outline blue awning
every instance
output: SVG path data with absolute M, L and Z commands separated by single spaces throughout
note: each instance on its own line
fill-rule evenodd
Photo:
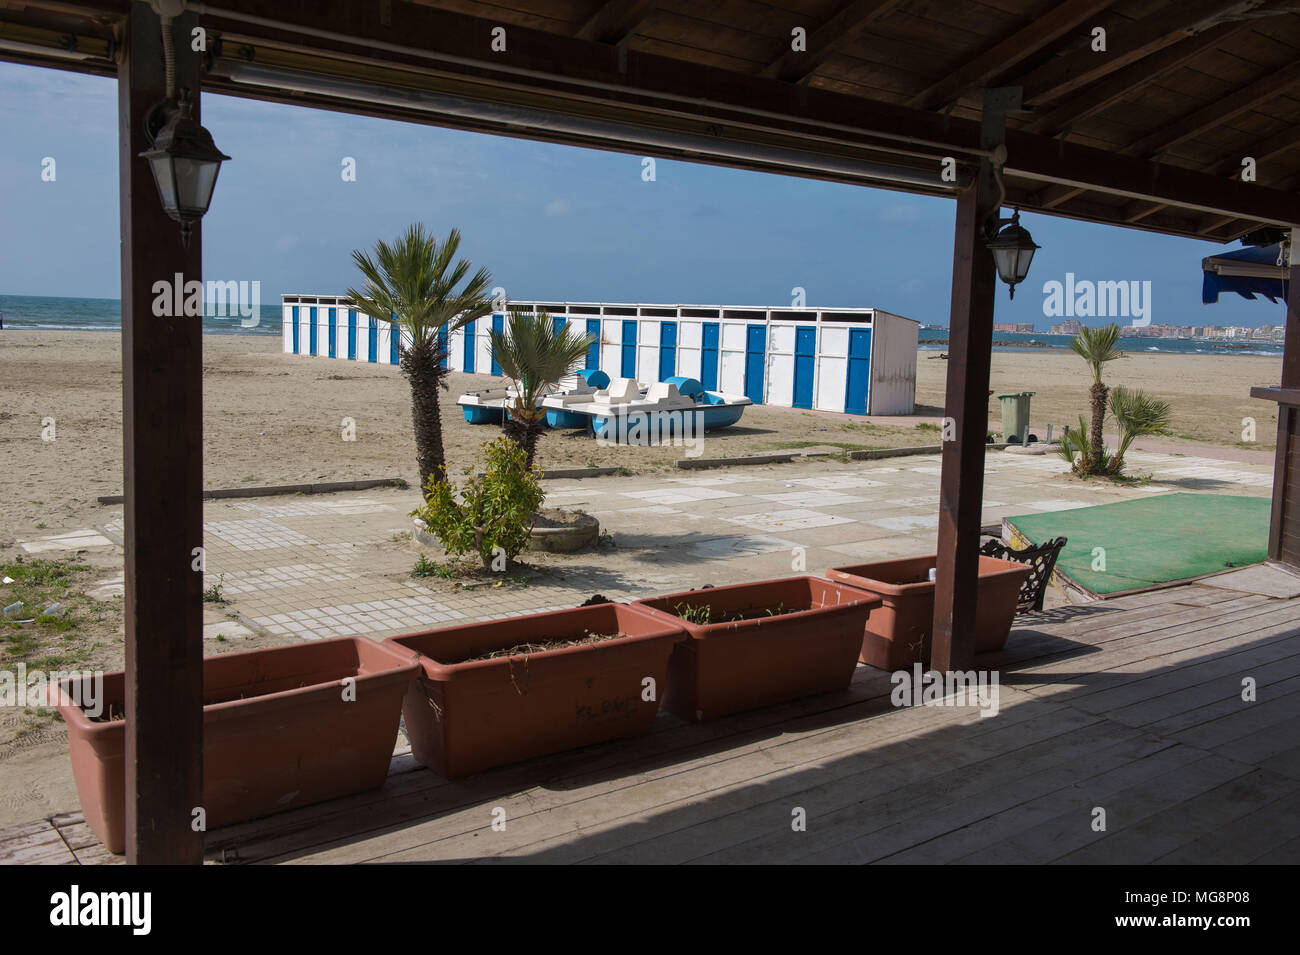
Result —
M 1279 244 L 1248 248 L 1203 258 L 1203 304 L 1217 303 L 1221 292 L 1235 292 L 1249 300 L 1261 295 L 1274 302 L 1288 299 L 1287 267 L 1278 264 L 1282 252 Z

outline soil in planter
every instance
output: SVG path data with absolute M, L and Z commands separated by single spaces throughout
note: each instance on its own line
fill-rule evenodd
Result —
M 783 603 L 773 607 L 752 607 L 729 613 L 715 610 L 709 605 L 695 605 L 687 603 L 674 604 L 671 612 L 687 622 L 700 625 L 734 622 L 787 615 L 811 609 L 811 603 L 787 606 Z
M 582 635 L 571 637 L 558 637 L 523 643 L 506 648 L 463 658 L 464 659 L 440 662 L 455 663 L 471 662 L 532 654 L 547 651 L 602 642 L 628 636 L 624 633 L 594 634 L 586 630 Z
M 104 711 L 99 716 L 93 717 L 88 717 L 91 722 L 100 723 L 123 721 L 125 720 L 124 704 L 115 702 L 109 704 Z

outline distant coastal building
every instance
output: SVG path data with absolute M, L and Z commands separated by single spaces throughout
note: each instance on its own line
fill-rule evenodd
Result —
M 1027 334 L 1033 334 L 1036 330 L 1036 324 L 1032 323 L 995 323 L 992 329 L 996 332 L 1004 333 Z
M 1057 335 L 1074 335 L 1078 334 L 1082 327 L 1081 323 L 1076 320 L 1068 320 L 1064 322 L 1050 326 L 1050 334 Z
M 585 367 L 648 384 L 679 375 L 700 381 L 706 390 L 748 396 L 754 403 L 865 415 L 909 415 L 914 413 L 919 322 L 874 308 L 803 309 L 720 306 L 550 302 L 509 302 L 507 307 L 546 311 L 558 326 L 561 322 L 597 338 L 588 351 Z M 388 322 L 377 322 L 349 307 L 346 298 L 335 295 L 287 294 L 283 296 L 283 350 L 288 353 L 397 365 L 399 347 Z M 447 369 L 460 372 L 501 375 L 491 353 L 489 330 L 505 330 L 505 311 L 485 316 L 443 337 Z

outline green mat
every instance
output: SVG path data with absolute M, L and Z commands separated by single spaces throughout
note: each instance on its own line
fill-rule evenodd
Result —
M 1036 544 L 1061 535 L 1069 539 L 1058 560 L 1057 570 L 1085 589 L 1097 595 L 1109 595 L 1210 574 L 1266 560 L 1271 501 L 1267 498 L 1206 494 L 1172 493 L 1097 506 L 1011 517 L 1006 519 L 1018 536 Z

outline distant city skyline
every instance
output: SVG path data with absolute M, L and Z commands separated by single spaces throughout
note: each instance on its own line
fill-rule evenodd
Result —
M 462 253 L 516 299 L 789 306 L 801 288 L 808 307 L 876 307 L 929 324 L 948 324 L 954 206 L 951 200 L 658 159 L 653 182 L 643 181 L 641 157 L 429 127 L 207 94 L 203 100 L 204 122 L 232 161 L 224 164 L 203 230 L 205 280 L 260 281 L 264 304 L 287 292 L 341 293 L 359 281 L 350 252 L 394 237 L 412 221 L 421 220 L 440 236 L 455 226 L 464 234 Z M 114 80 L 0 63 L 0 170 L 5 228 L 0 234 L 0 294 L 119 298 L 116 90 Z M 1089 282 L 1150 282 L 1149 319 L 1155 324 L 1258 326 L 1282 323 L 1285 306 L 1227 295 L 1213 307 L 1200 304 L 1201 258 L 1238 247 L 1091 224 L 1026 212 L 1021 219 L 1042 248 L 1013 301 L 998 284 L 997 323 L 1048 323 L 1046 286 L 1072 275 Z M 356 182 L 345 181 L 340 171 L 346 159 L 356 160 Z M 55 181 L 41 180 L 45 159 L 55 159 Z

